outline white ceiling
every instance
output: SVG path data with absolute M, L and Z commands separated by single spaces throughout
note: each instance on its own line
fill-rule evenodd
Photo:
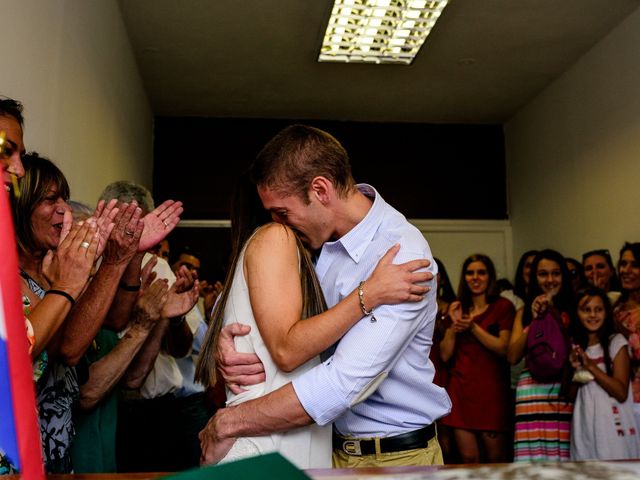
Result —
M 319 49 L 333 0 L 120 0 L 120 6 L 154 112 L 158 115 L 380 121 L 479 123 L 504 122 L 640 5 L 640 0 L 451 0 L 412 66 L 339 64 L 317 63 Z

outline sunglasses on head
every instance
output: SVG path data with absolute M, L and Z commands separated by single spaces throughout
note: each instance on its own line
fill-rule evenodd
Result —
M 584 253 L 582 256 L 582 260 L 583 262 L 588 258 L 594 255 L 598 255 L 603 257 L 607 259 L 610 264 L 612 264 L 611 256 L 609 251 L 606 249 L 597 249 Z

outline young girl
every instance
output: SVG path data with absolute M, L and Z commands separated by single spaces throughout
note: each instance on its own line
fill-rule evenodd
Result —
M 572 335 L 576 345 L 571 356 L 571 362 L 574 368 L 582 367 L 594 376 L 594 380 L 580 386 L 574 407 L 571 440 L 571 460 L 587 460 L 598 459 L 602 460 L 638 458 L 640 454 L 640 442 L 633 412 L 633 400 L 629 386 L 630 362 L 626 340 L 623 335 L 615 333 L 611 306 L 605 291 L 590 286 L 577 294 L 577 308 L 572 323 Z
M 525 367 L 520 375 L 516 389 L 514 461 L 530 461 L 534 460 L 557 461 L 570 460 L 570 430 L 573 405 L 565 397 L 563 389 L 563 379 L 559 378 L 552 382 L 537 382 L 531 375 L 525 363 Z M 568 328 L 569 317 L 573 304 L 573 292 L 565 261 L 561 254 L 553 250 L 546 249 L 538 253 L 533 261 L 526 305 L 523 310 L 517 312 L 513 326 L 507 356 L 510 363 L 517 364 L 526 354 L 529 328 L 532 320 L 543 314 L 550 306 L 561 314 L 564 328 Z

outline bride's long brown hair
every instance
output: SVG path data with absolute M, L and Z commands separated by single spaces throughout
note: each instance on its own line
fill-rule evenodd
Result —
M 223 325 L 225 309 L 235 274 L 237 268 L 244 268 L 238 261 L 245 245 L 257 228 L 270 222 L 270 216 L 264 209 L 257 193 L 256 186 L 249 179 L 249 174 L 244 174 L 240 178 L 236 187 L 231 206 L 231 233 L 232 251 L 228 270 L 223 289 L 211 315 L 211 321 L 200 354 L 196 368 L 195 379 L 206 387 L 215 386 L 217 379 L 217 371 L 215 357 L 216 349 L 220 331 Z M 293 231 L 287 228 L 287 233 L 295 235 L 300 259 L 300 278 L 302 290 L 302 303 L 301 320 L 320 314 L 327 309 L 322 291 L 316 276 L 310 254 Z

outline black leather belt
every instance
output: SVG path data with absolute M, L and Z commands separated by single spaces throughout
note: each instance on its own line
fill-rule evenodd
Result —
M 432 439 L 436 433 L 434 423 L 421 429 L 391 437 L 379 438 L 381 453 L 388 453 L 423 448 L 427 446 L 428 441 Z M 334 430 L 333 435 L 333 449 L 342 451 L 349 455 L 359 456 L 364 455 L 376 454 L 375 439 L 368 439 L 364 440 L 347 438 L 338 435 Z

